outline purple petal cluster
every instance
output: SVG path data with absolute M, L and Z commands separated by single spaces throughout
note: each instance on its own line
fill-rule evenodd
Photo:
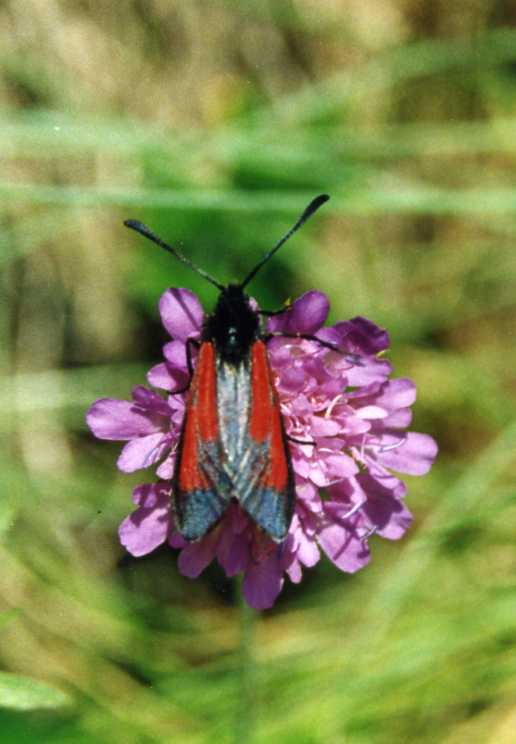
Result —
M 105 398 L 94 402 L 87 415 L 87 423 L 97 438 L 126 441 L 117 464 L 124 473 L 155 466 L 159 481 L 136 487 L 132 496 L 137 509 L 120 524 L 120 540 L 134 556 L 143 556 L 165 542 L 180 550 L 178 563 L 181 573 L 194 579 L 216 558 L 228 577 L 244 572 L 244 593 L 248 603 L 259 610 L 273 606 L 287 576 L 293 583 L 301 582 L 303 569 L 316 565 L 322 552 L 341 570 L 354 573 L 370 561 L 368 539 L 374 532 L 387 539 L 399 539 L 410 525 L 411 516 L 404 503 L 406 486 L 392 471 L 422 476 L 430 469 L 438 448 L 429 435 L 407 431 L 416 394 L 415 386 L 409 379 L 390 379 L 391 364 L 379 355 L 389 347 L 388 333 L 362 317 L 324 327 L 330 306 L 325 295 L 316 291 L 307 292 L 283 313 L 268 320 L 268 332 L 311 335 L 340 349 L 339 353 L 313 340 L 276 336 L 267 344 L 287 434 L 301 443 L 290 443 L 296 485 L 296 510 L 286 539 L 278 547 L 252 522 L 236 503 L 232 503 L 217 526 L 199 542 L 187 543 L 176 529 L 171 504 L 171 480 L 185 406 L 184 394 L 170 394 L 186 385 L 189 378 L 186 353 L 187 338 L 199 339 L 205 314 L 196 296 L 187 289 L 168 289 L 159 302 L 163 324 L 173 340 L 164 346 L 164 360 L 148 372 L 149 385 L 165 392 L 165 397 L 141 385 L 134 388 L 131 402 Z

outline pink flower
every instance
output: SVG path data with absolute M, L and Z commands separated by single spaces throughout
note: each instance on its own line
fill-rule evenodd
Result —
M 235 502 L 231 504 L 215 528 L 197 542 L 187 543 L 176 529 L 170 502 L 175 453 L 184 415 L 185 396 L 169 394 L 166 399 L 141 385 L 133 389 L 133 402 L 105 399 L 94 402 L 87 415 L 87 422 L 95 437 L 126 441 L 117 465 L 124 473 L 155 466 L 160 481 L 136 487 L 133 496 L 137 509 L 121 523 L 120 540 L 131 554 L 141 557 L 165 542 L 179 550 L 179 571 L 194 579 L 216 558 L 229 577 L 244 572 L 244 593 L 248 603 L 259 610 L 273 606 L 287 576 L 293 583 L 301 582 L 303 569 L 317 564 L 322 551 L 341 570 L 354 573 L 369 562 L 368 538 L 374 533 L 388 539 L 399 539 L 410 525 L 411 516 L 404 503 L 405 485 L 392 471 L 422 476 L 429 470 L 438 451 L 435 441 L 426 434 L 407 432 L 416 395 L 414 383 L 407 379 L 390 379 L 391 363 L 377 355 L 389 348 L 388 333 L 361 316 L 323 328 L 330 307 L 323 293 L 311 290 L 295 301 L 287 311 L 268 320 L 267 331 L 314 335 L 347 353 L 338 353 L 312 340 L 275 337 L 267 343 L 287 433 L 293 440 L 290 446 L 296 481 L 296 506 L 287 538 L 279 545 L 262 532 Z M 200 337 L 204 314 L 198 299 L 187 289 L 169 289 L 159 301 L 163 324 L 173 339 L 164 346 L 164 360 L 148 372 L 148 383 L 169 393 L 187 385 L 189 377 L 186 354 L 186 339 Z M 360 357 L 360 364 L 350 364 L 351 354 Z

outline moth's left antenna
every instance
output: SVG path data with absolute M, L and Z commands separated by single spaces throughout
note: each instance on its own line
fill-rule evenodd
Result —
M 194 263 L 184 256 L 180 251 L 166 243 L 158 236 L 151 231 L 146 225 L 138 221 L 129 219 L 124 221 L 124 225 L 142 235 L 173 255 L 178 260 L 188 266 L 194 271 L 220 290 L 225 289 L 223 285 L 201 268 L 197 267 Z

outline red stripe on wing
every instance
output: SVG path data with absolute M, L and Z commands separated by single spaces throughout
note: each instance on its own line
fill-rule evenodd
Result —
M 198 383 L 197 387 L 198 389 L 197 404 L 199 427 L 199 435 L 204 441 L 216 439 L 218 435 L 217 402 L 216 357 L 214 346 L 211 342 L 205 342 L 201 346 L 198 365 L 196 370 Z
M 284 434 L 279 403 L 272 376 L 265 345 L 263 341 L 257 341 L 252 345 L 251 355 L 252 369 L 251 373 L 252 399 L 249 432 L 252 438 L 259 443 L 269 440 L 268 466 L 261 481 L 262 485 L 282 492 L 287 488 L 289 476 L 288 454 Z
M 216 383 L 215 349 L 211 342 L 205 342 L 201 344 L 197 365 L 192 380 L 189 398 L 186 407 L 184 428 L 181 444 L 180 461 L 177 475 L 180 490 L 186 492 L 196 489 L 207 489 L 208 485 L 206 478 L 199 467 L 199 438 L 205 441 L 215 440 L 218 434 Z

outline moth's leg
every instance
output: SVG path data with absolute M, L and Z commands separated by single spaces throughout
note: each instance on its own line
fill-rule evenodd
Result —
M 265 317 L 272 317 L 283 314 L 292 308 L 292 302 L 288 299 L 284 304 L 282 308 L 275 310 L 258 310 L 258 314 Z
M 293 437 L 288 434 L 285 435 L 288 441 L 302 445 L 310 445 L 315 447 L 316 446 L 316 442 L 315 441 L 303 440 L 298 439 Z
M 358 366 L 364 366 L 364 363 L 360 355 L 355 354 L 351 354 L 340 349 L 335 345 L 329 342 L 327 342 L 311 334 L 297 333 L 271 332 L 263 335 L 263 339 L 266 343 L 273 338 L 287 338 L 309 340 L 317 343 L 323 347 L 343 355 L 344 357 L 350 364 Z
M 258 314 L 265 317 L 271 317 L 283 314 L 285 312 L 289 309 L 289 306 L 286 306 L 282 308 L 277 310 L 260 310 L 259 309 Z
M 197 340 L 189 337 L 186 341 L 186 356 L 189 378 L 187 384 L 182 388 L 178 390 L 171 391 L 169 395 L 178 395 L 187 392 L 191 384 L 192 379 L 194 371 L 192 357 L 192 348 L 199 349 L 201 343 Z

